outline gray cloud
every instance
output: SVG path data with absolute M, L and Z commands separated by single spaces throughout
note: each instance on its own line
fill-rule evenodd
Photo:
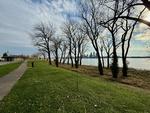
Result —
M 29 50 L 29 48 L 34 51 L 25 52 L 28 54 L 35 52 L 35 50 L 33 46 L 32 45 L 29 33 L 32 32 L 33 26 L 34 25 L 41 21 L 46 22 L 50 21 L 50 22 L 54 24 L 56 28 L 59 28 L 64 21 L 66 20 L 66 19 L 65 15 L 62 15 L 62 12 L 67 12 L 75 10 L 75 3 L 69 0 L 63 0 L 51 1 L 51 3 L 46 0 L 42 0 L 42 3 L 33 2 L 30 0 L 0 0 L 0 46 L 0 53 L 1 53 L 6 49 L 8 49 L 13 52 L 16 53 L 16 50 L 18 53 L 22 53 L 22 49 L 25 48 L 23 49 Z M 56 31 L 60 32 L 60 30 L 59 29 Z

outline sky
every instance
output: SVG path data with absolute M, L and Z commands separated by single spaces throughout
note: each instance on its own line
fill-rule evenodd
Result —
M 59 28 L 66 20 L 69 14 L 73 17 L 71 18 L 76 18 L 76 12 L 77 10 L 76 5 L 76 1 L 78 0 L 0 0 L 0 54 L 2 54 L 7 51 L 11 54 L 21 54 L 30 55 L 36 52 L 37 52 L 37 48 L 33 46 L 30 35 L 29 35 L 32 31 L 34 25 L 39 23 L 40 21 L 45 22 L 49 21 L 54 24 L 55 27 L 57 28 L 58 32 L 61 32 Z M 149 39 L 146 37 L 150 37 L 149 31 L 148 31 L 144 25 L 139 25 L 136 30 L 138 33 L 134 37 L 132 40 L 132 43 L 129 55 L 150 55 L 150 51 L 147 47 L 147 43 Z M 91 45 L 88 49 L 94 51 L 94 50 Z M 146 18 L 150 20 L 150 16 Z
M 69 13 L 72 14 L 75 12 L 75 2 L 70 0 L 53 0 L 49 2 L 50 1 L 44 0 L 0 0 L 0 54 L 1 54 L 7 51 L 11 54 L 32 54 L 36 52 L 37 50 L 33 45 L 31 41 L 31 39 L 29 35 L 32 31 L 35 24 L 37 24 L 42 21 L 43 22 L 49 21 L 54 24 L 54 26 L 58 28 L 60 27 L 62 23 L 64 23 Z

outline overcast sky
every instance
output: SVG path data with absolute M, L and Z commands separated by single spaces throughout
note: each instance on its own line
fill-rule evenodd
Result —
M 10 54 L 32 54 L 36 52 L 36 48 L 32 46 L 31 38 L 30 38 L 29 34 L 32 30 L 33 26 L 34 25 L 42 21 L 46 21 L 48 20 L 51 22 L 58 28 L 64 23 L 68 15 L 72 14 L 70 15 L 75 18 L 76 8 L 76 2 L 74 2 L 78 0 L 0 0 L 0 54 L 5 53 L 3 52 L 9 51 Z M 132 47 L 129 53 L 131 55 L 149 55 L 150 51 L 148 53 L 148 49 L 146 47 L 147 37 L 150 37 L 150 36 L 147 30 L 145 31 L 140 31 L 144 28 L 143 25 L 138 25 L 136 31 L 137 32 L 132 41 Z M 90 48 L 89 50 L 94 50 Z

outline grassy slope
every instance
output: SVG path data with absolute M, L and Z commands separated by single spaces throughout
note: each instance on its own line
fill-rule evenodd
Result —
M 126 84 L 137 87 L 140 87 L 141 88 L 150 90 L 150 71 L 144 70 L 129 69 L 128 72 L 128 77 L 124 78 L 123 76 L 122 78 L 122 71 L 120 68 L 120 72 L 117 79 L 116 80 L 116 81 L 121 83 Z M 99 77 L 100 76 L 98 70 L 96 66 L 87 66 L 83 65 L 78 68 L 78 69 L 73 68 L 72 69 L 70 65 L 65 64 L 61 65 L 63 64 L 59 65 L 63 68 L 74 71 L 79 73 L 84 74 L 95 77 Z M 107 80 L 112 80 L 112 74 L 110 69 L 108 69 L 104 68 L 104 75 L 106 75 L 101 77 L 104 78 Z
M 18 66 L 22 63 L 20 62 L 16 62 L 18 63 L 14 63 L 3 65 L 0 66 L 0 77 L 1 77 L 7 74 L 12 71 L 18 67 L 20 67 Z
M 110 82 L 103 80 L 99 80 L 98 78 L 94 78 L 86 76 L 81 76 L 74 72 L 68 71 L 64 69 L 57 68 L 49 66 L 45 63 L 40 62 L 35 64 L 35 68 L 29 68 L 28 70 L 15 86 L 11 92 L 0 104 L 0 113 L 150 113 L 150 108 L 149 110 L 150 102 L 150 93 L 139 90 L 140 89 L 132 88 L 132 89 L 114 82 Z M 79 90 L 77 90 L 77 77 L 79 81 Z

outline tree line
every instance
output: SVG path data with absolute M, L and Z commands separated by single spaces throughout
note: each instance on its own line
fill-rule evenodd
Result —
M 34 31 L 31 36 L 32 36 L 33 43 L 39 50 L 42 54 L 47 53 L 48 58 L 50 66 L 52 64 L 51 57 L 54 56 L 55 58 L 55 63 L 58 68 L 59 63 L 65 64 L 63 63 L 71 64 L 71 68 L 72 67 L 78 68 L 81 64 L 82 66 L 82 61 L 83 57 L 88 49 L 88 44 L 91 43 L 96 53 L 97 58 L 98 62 L 98 70 L 100 75 L 104 75 L 103 69 L 104 67 L 104 53 L 107 57 L 107 68 L 110 68 L 112 72 L 112 77 L 117 78 L 119 70 L 118 63 L 118 57 L 117 53 L 119 47 L 121 50 L 121 55 L 123 67 L 122 68 L 122 76 L 127 77 L 128 75 L 128 69 L 127 58 L 129 51 L 132 37 L 133 37 L 136 26 L 142 23 L 150 27 L 150 22 L 143 19 L 142 16 L 143 13 L 150 10 L 150 2 L 147 0 L 81 0 L 78 4 L 78 14 L 77 19 L 68 18 L 64 24 L 61 27 L 62 34 L 57 35 L 55 27 L 52 23 L 47 24 L 42 22 L 34 26 Z M 110 65 L 110 58 L 112 58 L 112 62 Z

